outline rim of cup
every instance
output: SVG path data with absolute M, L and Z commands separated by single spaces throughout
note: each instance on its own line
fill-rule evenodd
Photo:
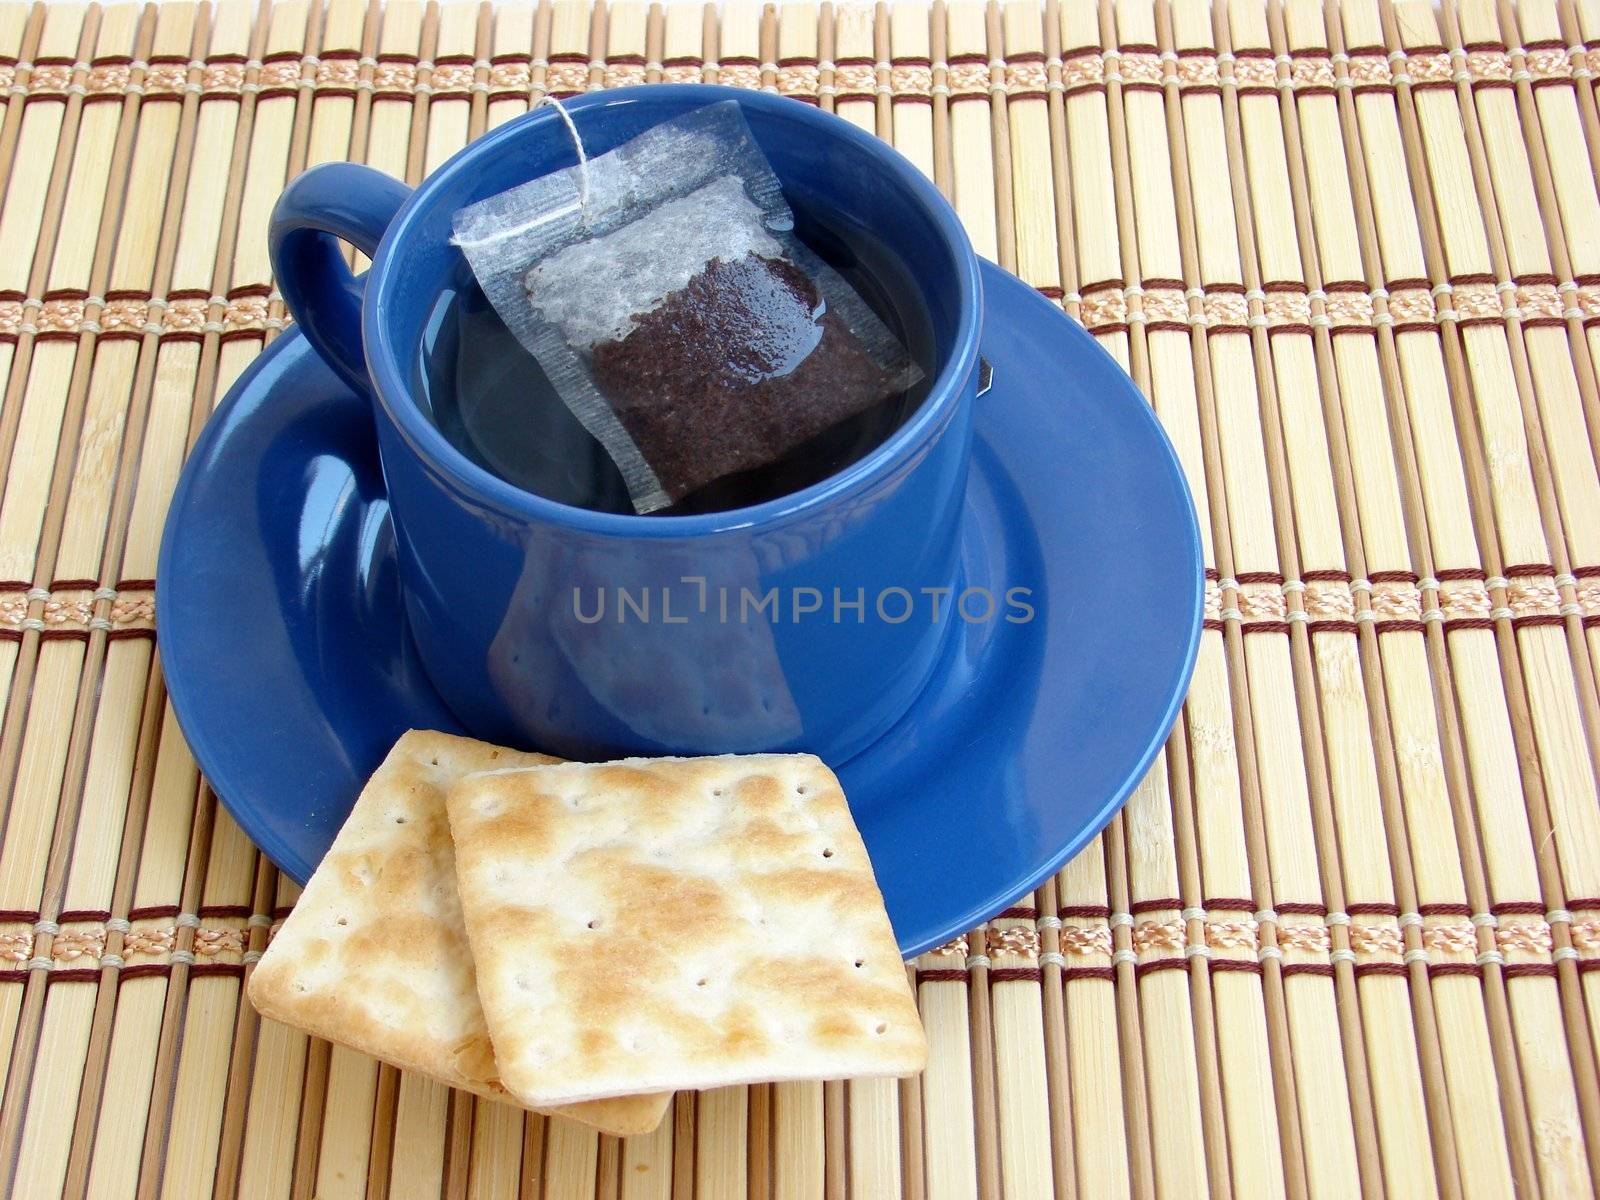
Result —
M 455 486 L 514 515 L 618 536 L 675 538 L 789 523 L 836 503 L 898 473 L 943 429 L 977 367 L 981 290 L 977 258 L 958 216 L 930 180 L 892 147 L 835 115 L 781 96 L 707 84 L 685 84 L 584 94 L 562 102 L 581 128 L 588 110 L 618 104 L 645 102 L 674 106 L 691 97 L 708 104 L 734 97 L 748 108 L 811 124 L 878 160 L 882 171 L 923 208 L 950 254 L 961 283 L 953 348 L 941 364 L 924 400 L 902 425 L 866 455 L 827 478 L 795 492 L 754 505 L 701 514 L 649 515 L 606 513 L 573 506 L 526 491 L 474 463 L 445 437 L 417 402 L 401 364 L 413 351 L 396 343 L 385 315 L 408 280 L 389 269 L 411 229 L 476 159 L 510 152 L 509 145 L 560 123 L 559 113 L 548 107 L 519 116 L 469 144 L 429 175 L 412 193 L 389 226 L 375 255 L 362 306 L 363 339 L 378 399 L 414 452 Z

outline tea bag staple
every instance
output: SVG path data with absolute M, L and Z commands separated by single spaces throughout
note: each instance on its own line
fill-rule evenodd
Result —
M 580 155 L 580 162 L 464 208 L 454 218 L 455 237 L 485 294 L 512 333 L 538 360 L 558 394 L 619 466 L 637 512 L 653 512 L 724 476 L 765 466 L 826 429 L 900 393 L 921 377 L 904 344 L 846 280 L 795 236 L 795 216 L 734 100 L 688 112 L 597 156 Z

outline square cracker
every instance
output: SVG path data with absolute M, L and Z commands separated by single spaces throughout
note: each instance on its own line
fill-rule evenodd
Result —
M 454 858 L 443 801 L 449 786 L 466 773 L 504 765 L 522 766 L 558 761 L 430 731 L 410 731 L 401 738 L 363 790 L 334 843 L 251 976 L 249 997 L 263 1015 L 478 1094 L 505 1100 L 478 996 L 455 886 Z M 556 1111 L 608 1133 L 646 1133 L 660 1123 L 670 1095 L 632 1095 L 613 1100 L 597 1100 Z
M 523 1103 L 549 1105 L 620 1093 L 786 1080 L 911 1074 L 926 1065 L 926 1041 L 896 942 L 864 847 L 834 774 L 810 755 L 754 755 L 550 765 L 473 775 L 452 789 L 447 799 L 462 905 L 502 1082 Z

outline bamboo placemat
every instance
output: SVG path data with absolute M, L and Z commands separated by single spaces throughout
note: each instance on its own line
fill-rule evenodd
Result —
M 558 0 L 543 7 L 182 0 L 157 7 L 0 4 L 0 462 L 0 778 L 7 801 L 0 855 L 0 1193 L 31 1197 L 785 1197 L 1580 1196 L 1600 1180 L 1600 692 L 1600 195 L 1600 0 L 1340 0 L 1094 0 L 694 7 Z M 1106 833 L 1033 897 L 912 966 L 934 1054 L 921 1080 L 756 1087 L 682 1096 L 658 1134 L 624 1143 L 463 1095 L 256 1019 L 241 985 L 295 892 L 250 845 L 199 778 L 164 699 L 151 604 L 160 523 L 183 456 L 216 400 L 284 321 L 265 255 L 266 215 L 286 180 L 311 163 L 350 156 L 415 182 L 476 133 L 523 112 L 540 93 L 701 78 L 776 91 L 827 107 L 892 141 L 952 196 L 977 245 L 1079 318 L 1129 369 L 1176 442 L 1201 510 L 1211 586 L 1195 685 L 1162 758 Z

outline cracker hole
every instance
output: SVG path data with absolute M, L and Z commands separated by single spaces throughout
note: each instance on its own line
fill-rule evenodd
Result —
M 881 1036 L 886 1033 L 888 1028 L 887 1023 L 883 1022 L 879 1022 L 874 1029 L 874 1033 Z
M 430 760 L 431 766 L 439 766 L 439 759 L 437 756 L 433 756 Z
M 394 820 L 396 825 L 403 825 L 407 823 L 407 818 L 404 816 L 397 816 Z
M 712 790 L 712 795 L 719 798 L 725 796 L 725 789 L 721 787 L 717 787 Z
M 854 960 L 853 966 L 857 969 L 862 969 L 864 966 L 864 959 L 858 958 Z
M 596 919 L 591 919 L 587 922 L 586 927 L 591 930 L 594 930 L 598 928 L 600 923 L 597 917 Z
M 802 796 L 808 794 L 808 789 L 806 785 L 802 784 L 796 787 L 796 794 Z
M 349 922 L 347 917 L 342 916 L 337 919 L 336 924 L 341 927 L 344 927 L 348 926 Z
M 830 848 L 824 848 L 821 853 L 823 858 L 829 858 L 833 857 L 834 851 Z
M 701 978 L 696 981 L 696 988 L 705 988 L 708 984 L 708 979 L 704 978 Z

